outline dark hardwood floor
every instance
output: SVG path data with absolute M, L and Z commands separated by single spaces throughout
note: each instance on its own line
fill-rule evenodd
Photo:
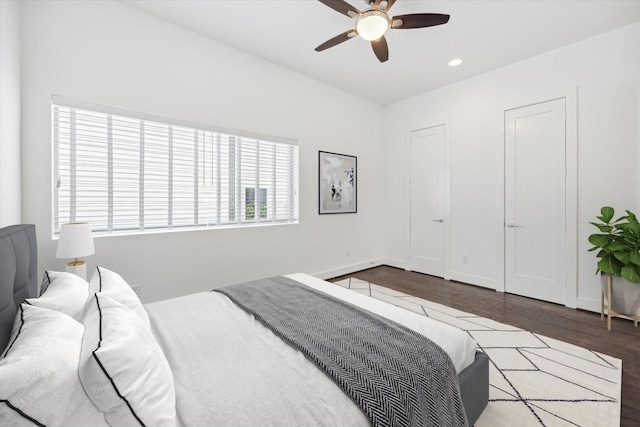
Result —
M 622 359 L 623 372 L 621 414 L 621 426 L 640 426 L 640 327 L 634 328 L 632 321 L 614 318 L 612 322 L 612 331 L 607 331 L 606 322 L 600 322 L 600 314 L 567 308 L 562 306 L 479 287 L 385 266 L 380 266 L 329 280 L 336 281 L 351 276 L 399 291 L 537 333 Z

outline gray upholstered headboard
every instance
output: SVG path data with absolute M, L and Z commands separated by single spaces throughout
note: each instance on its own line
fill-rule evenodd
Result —
M 20 304 L 24 299 L 36 296 L 37 290 L 37 249 L 35 225 L 14 225 L 0 229 L 0 354 L 5 348 L 9 340 L 16 313 Z

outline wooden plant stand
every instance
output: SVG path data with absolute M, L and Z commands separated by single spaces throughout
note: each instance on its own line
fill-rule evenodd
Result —
M 609 275 L 605 278 L 607 279 L 606 292 L 606 305 L 605 302 L 605 293 L 604 289 L 601 289 L 601 321 L 604 321 L 605 309 L 607 310 L 607 328 L 610 332 L 611 328 L 611 317 L 623 315 L 633 319 L 634 323 L 634 327 L 638 327 L 638 321 L 640 321 L 640 316 L 636 314 L 622 313 L 615 311 L 611 309 L 612 293 L 612 276 Z

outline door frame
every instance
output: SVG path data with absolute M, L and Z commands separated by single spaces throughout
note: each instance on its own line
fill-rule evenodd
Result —
M 411 187 L 411 133 L 420 130 L 444 125 L 444 229 L 443 278 L 450 281 L 451 269 L 451 224 L 450 220 L 451 216 L 450 208 L 451 204 L 451 196 L 450 192 L 451 186 L 451 120 L 447 119 L 430 121 L 423 124 L 415 124 L 407 127 L 405 133 L 406 137 L 404 146 L 406 170 L 404 176 L 405 186 L 405 210 L 406 214 L 404 235 L 406 236 L 405 243 L 405 270 L 410 270 L 411 264 L 411 199 L 410 195 Z
M 498 273 L 496 289 L 499 292 L 505 292 L 505 249 L 505 171 L 506 167 L 505 148 L 506 133 L 504 115 L 506 111 L 564 98 L 566 111 L 565 132 L 565 150 L 566 156 L 565 189 L 565 283 L 564 306 L 576 309 L 577 303 L 577 271 L 578 223 L 578 162 L 577 137 L 578 119 L 577 114 L 578 86 L 561 90 L 551 91 L 547 94 L 535 95 L 509 102 L 510 105 L 503 108 L 502 132 L 503 137 L 501 143 L 498 162 L 501 178 L 497 189 L 498 195 L 496 199 L 498 204 L 497 211 L 502 213 L 496 224 L 496 229 L 500 230 L 501 237 L 498 241 L 497 253 L 502 255 L 498 263 Z

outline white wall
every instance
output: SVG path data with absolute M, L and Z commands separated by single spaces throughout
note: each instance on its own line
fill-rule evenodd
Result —
M 51 157 L 50 98 L 53 94 L 203 123 L 300 140 L 300 192 L 301 220 L 299 225 L 167 233 L 138 236 L 117 236 L 96 238 L 96 254 L 88 259 L 89 270 L 97 264 L 119 271 L 130 283 L 141 283 L 143 300 L 152 301 L 260 277 L 297 271 L 329 274 L 358 268 L 382 257 L 383 249 L 379 233 L 382 216 L 380 192 L 384 181 L 381 175 L 382 149 L 381 107 L 154 18 L 116 2 L 65 2 L 32 1 L 23 3 L 22 17 L 23 93 L 23 220 L 37 225 L 41 269 L 63 269 L 64 261 L 55 259 L 55 242 L 51 240 Z M 318 149 L 358 156 L 358 214 L 317 215 Z
M 383 108 L 114 2 L 60 2 L 34 1 L 22 3 L 22 187 L 22 221 L 37 224 L 42 269 L 62 269 L 65 262 L 55 259 L 55 242 L 51 240 L 51 168 L 50 95 L 54 94 L 230 128 L 297 139 L 300 143 L 301 224 L 297 225 L 96 238 L 96 254 L 88 259 L 89 269 L 98 264 L 119 271 L 129 282 L 142 284 L 143 300 L 151 301 L 273 274 L 301 271 L 327 276 L 361 268 L 381 260 L 402 267 L 407 265 L 408 220 L 406 176 L 401 173 L 383 174 L 379 171 L 407 171 L 406 150 L 409 130 L 447 122 L 451 145 L 451 272 L 452 278 L 500 289 L 503 269 L 502 246 L 503 110 L 577 91 L 578 173 L 577 306 L 598 310 L 598 291 L 594 255 L 588 251 L 589 222 L 604 204 L 638 211 L 640 142 L 640 23 L 630 26 Z M 317 150 L 325 150 L 359 156 L 358 215 L 317 215 Z M 461 255 L 469 256 L 469 264 L 461 264 Z M 617 189 L 612 183 L 625 182 Z
M 599 310 L 599 282 L 595 274 L 595 254 L 588 252 L 587 236 L 595 230 L 589 223 L 599 212 L 601 206 L 610 205 L 621 211 L 626 208 L 638 212 L 640 190 L 637 166 L 640 153 L 640 48 L 640 22 L 533 58 L 389 106 L 385 109 L 386 137 L 385 158 L 388 163 L 387 170 L 409 170 L 405 158 L 409 131 L 445 122 L 451 129 L 451 278 L 497 289 L 502 287 L 503 268 L 503 118 L 504 110 L 571 94 L 577 89 L 577 123 L 567 123 L 577 129 L 577 219 L 577 289 L 577 307 Z M 408 238 L 405 175 L 397 174 L 386 177 L 387 217 L 392 225 L 384 237 L 386 254 L 398 266 L 408 265 L 407 243 Z M 462 255 L 469 255 L 469 264 L 461 264 Z
M 20 6 L 18 1 L 0 1 L 0 227 L 21 222 L 21 206 L 20 129 L 20 113 L 21 109 L 20 88 Z

